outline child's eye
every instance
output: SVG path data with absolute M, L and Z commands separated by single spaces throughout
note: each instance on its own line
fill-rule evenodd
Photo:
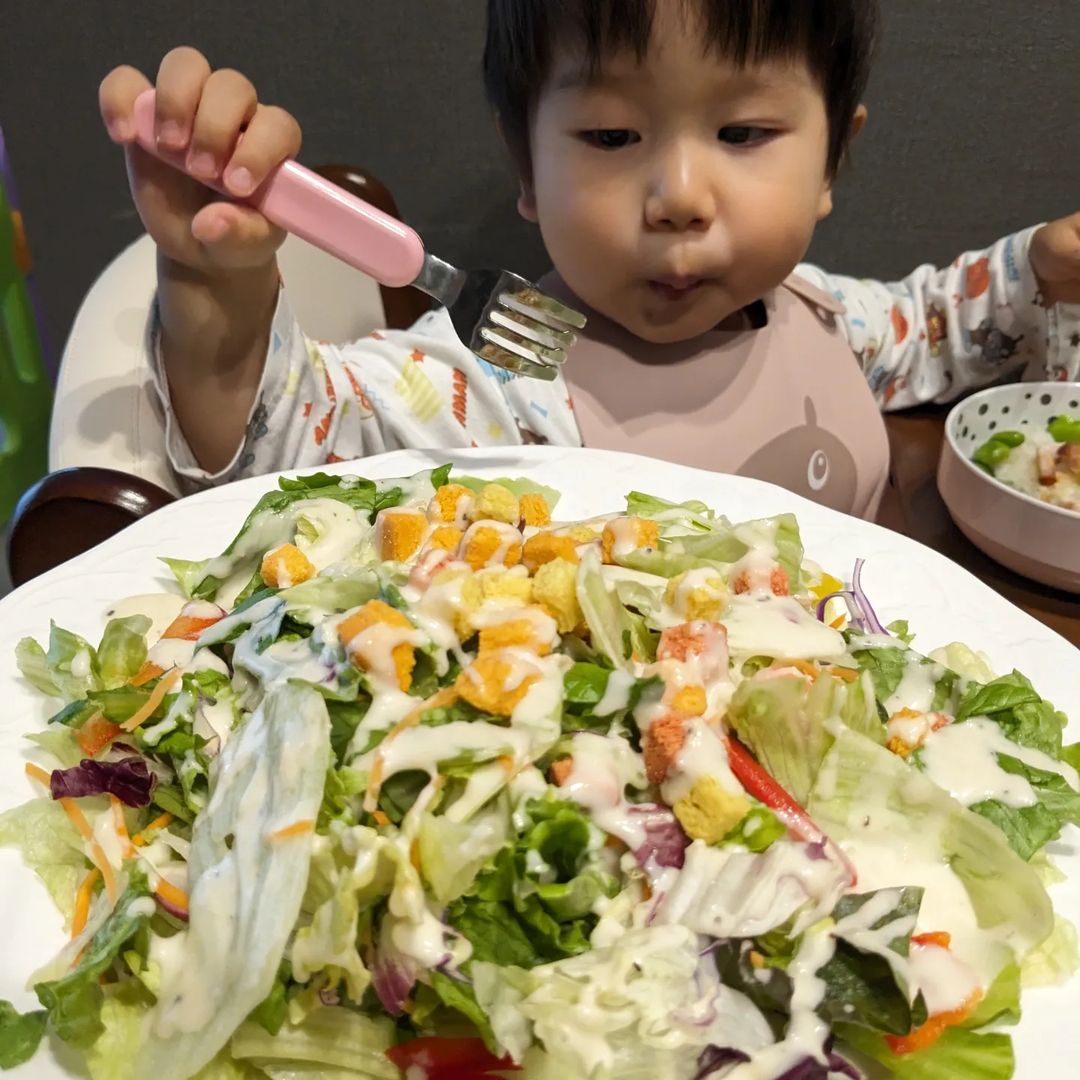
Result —
M 752 126 L 732 125 L 721 129 L 718 136 L 721 142 L 731 145 L 738 146 L 753 145 L 766 140 L 776 133 L 772 129 Z
M 605 150 L 613 150 L 620 149 L 640 141 L 640 137 L 636 132 L 625 129 L 598 129 L 579 132 L 579 137 L 588 145 Z

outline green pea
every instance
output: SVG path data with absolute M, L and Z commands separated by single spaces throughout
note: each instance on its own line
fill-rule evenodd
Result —
M 1062 415 L 1051 418 L 1047 429 L 1051 436 L 1056 442 L 1067 443 L 1080 443 L 1080 419 L 1076 419 L 1068 415 Z
M 989 440 L 976 450 L 972 459 L 974 463 L 984 468 L 993 475 L 998 467 L 1009 457 L 1012 449 L 1009 445 L 995 438 Z
M 1025 437 L 1023 433 L 1016 431 L 1002 431 L 993 435 L 990 441 L 995 441 L 1001 443 L 1010 448 L 1016 448 L 1024 443 Z

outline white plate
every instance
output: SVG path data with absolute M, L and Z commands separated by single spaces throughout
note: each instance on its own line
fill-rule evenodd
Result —
M 1022 670 L 1041 692 L 1070 716 L 1070 738 L 1080 738 L 1080 652 L 947 559 L 905 537 L 817 505 L 772 485 L 617 453 L 534 446 L 497 451 L 397 452 L 327 470 L 381 478 L 405 475 L 452 460 L 465 471 L 489 477 L 527 474 L 564 492 L 556 514 L 564 519 L 620 509 L 626 494 L 635 488 L 674 500 L 699 498 L 735 520 L 793 511 L 798 515 L 808 555 L 839 576 L 849 574 L 857 556 L 867 560 L 863 584 L 884 622 L 906 617 L 923 653 L 957 639 L 986 652 L 997 671 Z M 21 735 L 39 726 L 50 709 L 17 674 L 13 652 L 20 636 L 47 637 L 50 618 L 96 642 L 109 604 L 127 595 L 173 588 L 159 556 L 197 559 L 216 554 L 225 546 L 259 496 L 276 482 L 270 477 L 243 481 L 169 505 L 90 552 L 33 581 L 0 603 L 0 811 L 23 801 L 33 793 L 22 769 L 27 756 Z M 62 945 L 60 920 L 41 886 L 12 850 L 0 850 L 0 997 L 26 1009 L 36 1002 L 23 985 L 27 975 Z M 1080 1011 L 1080 978 L 1063 987 L 1024 994 L 1025 1017 L 1016 1031 L 1017 1076 L 1025 1080 L 1076 1077 L 1075 1028 Z M 1080 855 L 1074 830 L 1053 851 L 1068 880 L 1051 891 L 1057 909 L 1076 920 L 1080 915 Z M 8 1074 L 13 1079 L 56 1080 L 74 1075 L 43 1049 L 32 1063 Z

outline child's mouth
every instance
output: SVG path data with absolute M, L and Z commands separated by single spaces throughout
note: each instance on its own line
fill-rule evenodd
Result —
M 706 283 L 706 279 L 698 277 L 680 276 L 669 276 L 648 281 L 649 288 L 658 296 L 669 301 L 676 301 L 684 299 L 696 291 Z

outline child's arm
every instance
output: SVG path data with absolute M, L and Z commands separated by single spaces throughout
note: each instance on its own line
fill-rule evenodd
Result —
M 847 308 L 842 320 L 847 337 L 883 409 L 897 409 L 931 401 L 946 402 L 969 390 L 1023 374 L 1044 380 L 1080 379 L 1080 216 L 1009 236 L 986 250 L 966 253 L 945 269 L 923 266 L 899 282 L 884 283 L 831 275 L 811 266 L 799 266 L 797 274 L 838 297 Z
M 193 488 L 295 468 L 319 468 L 331 462 L 356 459 L 395 449 L 514 445 L 538 441 L 564 445 L 581 445 L 564 382 L 514 378 L 476 358 L 459 340 L 444 308 L 425 314 L 410 330 L 380 330 L 357 342 L 341 345 L 316 342 L 306 337 L 290 312 L 285 289 L 280 292 L 270 328 L 268 354 L 250 415 L 245 414 L 246 428 L 229 458 L 212 470 L 203 467 L 176 420 L 156 334 L 152 331 L 148 355 L 166 414 L 166 448 L 171 468 Z
M 276 252 L 285 235 L 254 210 L 221 200 L 216 194 L 144 152 L 134 142 L 133 104 L 151 84 L 139 71 L 121 66 L 105 77 L 99 92 L 100 113 L 112 139 L 125 148 L 132 197 L 145 227 L 158 246 L 158 305 L 161 351 L 175 415 L 197 460 L 210 470 L 218 470 L 234 457 L 261 378 L 278 288 Z M 156 76 L 157 137 L 161 146 L 188 152 L 189 165 L 208 179 L 220 179 L 238 197 L 249 195 L 275 165 L 299 152 L 301 130 L 286 111 L 260 103 L 251 82 L 235 70 L 212 71 L 206 59 L 192 48 L 178 48 L 166 55 Z

